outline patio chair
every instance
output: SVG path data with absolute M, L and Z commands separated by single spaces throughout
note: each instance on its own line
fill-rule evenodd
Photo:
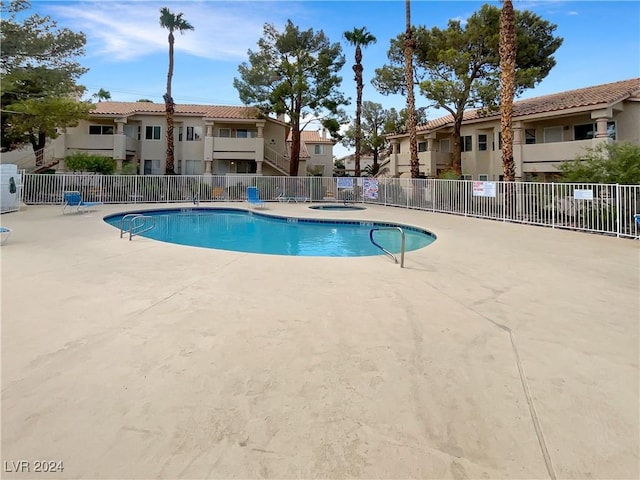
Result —
M 67 207 L 76 209 L 76 212 L 84 212 L 88 211 L 92 208 L 104 204 L 101 202 L 87 202 L 82 200 L 81 192 L 77 191 L 64 191 L 63 194 L 63 214 L 65 214 Z
M 249 186 L 251 187 L 247 187 L 247 202 L 255 208 L 264 208 L 266 205 L 264 201 L 259 198 L 259 192 L 257 187 Z
M 224 187 L 216 186 L 217 187 L 213 187 L 212 194 L 212 199 L 217 200 L 224 200 L 225 198 L 225 191 Z
M 636 232 L 640 232 L 640 214 L 634 214 L 635 224 L 636 222 L 637 228 Z M 640 241 L 640 235 L 638 236 L 636 236 L 635 239 L 639 239 Z
M 289 203 L 293 202 L 297 203 L 302 202 L 306 202 L 309 200 L 307 196 L 302 195 L 296 196 L 298 195 L 289 195 L 285 194 L 282 190 L 278 189 L 278 191 L 277 200 L 280 202 L 284 202 Z
M 4 227 L 0 227 L 0 245 L 2 245 L 7 241 L 10 236 L 12 231 L 10 228 Z

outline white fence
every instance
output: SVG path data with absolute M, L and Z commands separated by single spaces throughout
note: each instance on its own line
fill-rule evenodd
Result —
M 371 184 L 368 179 L 352 179 L 353 187 L 345 186 L 345 180 L 333 177 L 271 177 L 247 175 L 203 176 L 76 175 L 71 174 L 26 174 L 23 178 L 23 201 L 28 204 L 61 204 L 64 190 L 79 190 L 86 201 L 100 201 L 106 203 L 166 203 L 191 201 L 206 202 L 242 201 L 246 199 L 246 187 L 258 186 L 261 199 L 271 201 L 286 198 L 305 199 L 309 201 L 346 201 L 370 203 L 559 228 L 563 228 L 632 238 L 640 235 L 639 227 L 634 220 L 634 214 L 640 213 L 640 185 L 573 184 L 524 182 L 480 182 L 456 180 L 416 179 L 379 179 Z

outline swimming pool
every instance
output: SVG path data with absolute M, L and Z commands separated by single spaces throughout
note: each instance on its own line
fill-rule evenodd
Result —
M 398 224 L 344 220 L 303 219 L 261 214 L 256 212 L 237 209 L 182 208 L 147 211 L 126 212 L 126 214 L 139 213 L 154 217 L 156 224 L 154 228 L 142 234 L 144 237 L 166 242 L 199 247 L 254 253 L 281 255 L 339 257 L 382 255 L 382 251 L 370 242 L 369 233 L 372 228 L 401 226 L 405 233 L 405 250 L 410 251 L 425 247 L 435 240 L 435 236 L 425 230 Z M 381 230 L 375 232 L 375 241 L 393 253 L 400 253 L 401 236 L 397 230 Z M 119 229 L 121 220 L 125 213 L 104 217 L 107 223 Z

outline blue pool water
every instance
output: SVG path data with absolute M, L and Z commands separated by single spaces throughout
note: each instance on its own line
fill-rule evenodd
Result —
M 381 255 L 382 251 L 370 243 L 369 234 L 372 227 L 401 226 L 405 233 L 405 250 L 410 251 L 424 247 L 435 241 L 435 236 L 423 230 L 397 224 L 373 222 L 299 219 L 266 215 L 255 212 L 236 209 L 190 209 L 181 209 L 132 212 L 126 213 L 140 213 L 155 217 L 156 226 L 141 236 L 161 241 L 192 246 L 244 252 L 283 255 L 339 257 Z M 374 240 L 393 253 L 400 253 L 401 237 L 397 230 L 383 230 L 374 232 Z M 105 221 L 119 229 L 124 213 L 105 217 Z

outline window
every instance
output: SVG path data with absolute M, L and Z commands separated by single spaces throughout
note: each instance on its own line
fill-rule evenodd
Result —
M 185 175 L 200 175 L 204 173 L 203 162 L 200 160 L 185 160 Z
M 445 153 L 449 153 L 450 151 L 450 139 L 446 138 L 448 139 L 441 139 L 439 142 L 440 148 L 440 152 Z
M 202 127 L 190 127 L 189 125 L 186 129 L 186 141 L 197 141 L 201 140 L 202 134 Z
M 488 181 L 488 175 L 486 174 L 479 174 L 478 176 L 478 180 L 481 181 Z
M 134 139 L 136 138 L 136 132 L 137 130 L 135 126 L 131 125 L 125 125 L 124 128 L 124 135 L 128 137 Z
M 464 180 L 472 180 L 472 175 L 468 174 L 463 174 L 461 179 Z
M 461 151 L 463 152 L 467 152 L 472 151 L 472 136 L 468 135 L 470 136 L 460 136 Z
M 183 128 L 181 125 L 178 129 L 178 142 L 182 142 L 183 140 Z
M 243 129 L 237 129 L 236 132 L 236 138 L 253 138 L 257 137 L 257 132 L 253 130 Z
M 90 125 L 89 128 L 89 134 L 92 135 L 112 135 L 114 132 L 114 127 L 111 125 Z
M 536 130 L 534 129 L 525 129 L 525 144 L 536 144 Z
M 596 134 L 597 130 L 597 123 L 592 123 L 590 124 L 586 124 L 574 125 L 574 140 L 585 140 L 594 138 Z M 607 133 L 608 137 L 615 140 L 616 138 L 616 130 L 614 121 L 608 121 L 607 124 Z
M 161 174 L 160 169 L 160 160 L 144 160 L 144 174 L 147 175 L 159 175 Z
M 417 144 L 418 150 L 418 152 L 423 152 L 427 151 L 427 146 L 426 142 L 420 142 Z
M 319 155 L 320 155 L 324 154 L 324 150 L 323 145 L 319 144 L 315 144 L 314 147 L 314 154 Z
M 160 140 L 161 136 L 161 127 L 159 126 L 146 126 L 145 129 L 145 139 L 148 140 Z
M 256 173 L 257 165 L 255 161 L 245 161 L 241 160 L 235 162 L 235 173 Z M 233 166 L 234 162 L 231 162 L 231 170 L 233 173 Z
M 574 140 L 584 140 L 591 139 L 595 137 L 596 128 L 594 124 L 590 123 L 591 124 L 586 124 L 574 125 Z
M 486 134 L 479 134 L 478 137 L 478 150 L 481 151 L 486 151 L 488 146 L 488 138 Z
M 231 130 L 228 128 L 219 128 L 218 131 L 219 138 L 220 137 L 228 138 L 231 137 Z
M 563 141 L 563 135 L 561 126 L 557 126 L 555 127 L 550 127 L 544 128 L 543 132 L 544 136 L 544 143 L 548 143 L 559 142 Z

